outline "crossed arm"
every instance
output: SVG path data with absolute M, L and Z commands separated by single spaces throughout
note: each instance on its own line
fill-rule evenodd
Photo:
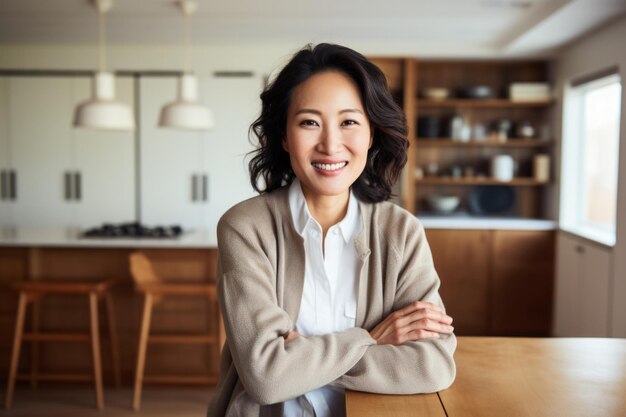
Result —
M 253 236 L 243 236 L 239 230 L 223 224 L 220 228 L 220 273 L 218 281 L 218 293 L 223 310 L 228 343 L 238 375 L 248 394 L 261 404 L 268 404 L 284 401 L 325 385 L 330 384 L 363 391 L 400 394 L 437 391 L 451 385 L 455 371 L 452 355 L 455 347 L 455 340 L 450 326 L 452 319 L 444 313 L 438 293 L 439 281 L 433 268 L 429 250 L 418 247 L 403 255 L 409 260 L 400 273 L 394 303 L 394 311 L 371 330 L 355 328 L 341 332 L 304 338 L 292 332 L 294 324 L 288 314 L 279 306 L 276 293 L 273 266 Z

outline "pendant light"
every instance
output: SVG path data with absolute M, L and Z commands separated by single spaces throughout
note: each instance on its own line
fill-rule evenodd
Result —
M 198 86 L 197 79 L 191 71 L 190 23 L 189 25 L 190 16 L 195 12 L 197 5 L 194 0 L 179 0 L 177 3 L 181 10 L 185 18 L 184 33 L 185 65 L 183 74 L 179 77 L 177 86 L 178 90 L 176 100 L 168 103 L 163 106 L 160 112 L 159 123 L 159 127 L 193 130 L 208 130 L 214 127 L 214 120 L 212 112 L 209 109 L 198 102 Z
M 120 102 L 115 100 L 115 80 L 113 74 L 105 71 L 106 63 L 105 24 L 104 19 L 106 14 L 112 6 L 112 0 L 93 0 L 93 4 L 98 13 L 99 21 L 99 67 L 92 80 L 92 97 L 76 106 L 74 117 L 74 126 L 78 127 L 105 130 L 133 130 L 135 126 L 133 113 L 130 107 Z

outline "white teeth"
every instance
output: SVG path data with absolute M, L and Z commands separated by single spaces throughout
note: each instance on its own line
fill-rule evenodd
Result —
M 328 171 L 334 171 L 342 168 L 347 165 L 346 161 L 334 164 L 330 164 L 312 163 L 312 165 L 316 168 Z

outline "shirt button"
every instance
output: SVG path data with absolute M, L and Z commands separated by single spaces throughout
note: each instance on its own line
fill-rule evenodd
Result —
M 338 235 L 340 232 L 341 231 L 337 228 L 333 230 L 334 234 Z

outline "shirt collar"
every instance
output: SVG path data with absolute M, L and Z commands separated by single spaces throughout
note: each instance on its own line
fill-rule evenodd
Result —
M 298 179 L 295 177 L 289 188 L 289 204 L 295 229 L 302 237 L 308 227 L 314 227 L 322 230 L 317 222 L 312 216 L 309 211 L 302 190 L 301 185 Z M 345 217 L 333 227 L 337 227 L 340 231 L 345 242 L 348 243 L 354 236 L 358 230 L 359 222 L 359 206 L 356 198 L 350 190 L 348 208 Z

